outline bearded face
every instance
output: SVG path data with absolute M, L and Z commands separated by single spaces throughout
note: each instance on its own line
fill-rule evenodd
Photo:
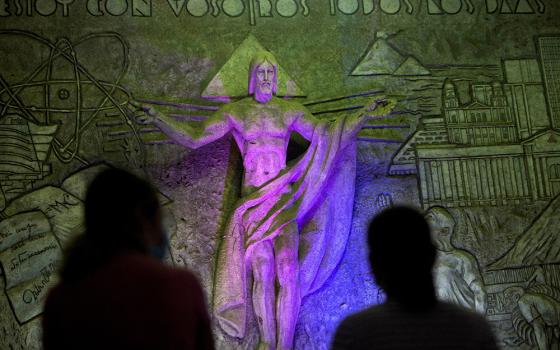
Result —
M 276 75 L 276 67 L 267 61 L 266 61 L 258 65 L 253 74 L 255 100 L 261 103 L 265 103 L 269 101 L 272 97 L 274 93 L 276 82 L 277 84 Z

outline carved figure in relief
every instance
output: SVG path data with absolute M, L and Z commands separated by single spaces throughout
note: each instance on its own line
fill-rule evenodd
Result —
M 434 269 L 435 282 L 437 295 L 441 299 L 449 301 L 477 311 L 482 314 L 486 313 L 487 298 L 482 278 L 476 258 L 470 253 L 464 250 L 455 248 L 451 242 L 456 223 L 453 217 L 448 210 L 442 207 L 431 207 L 426 214 L 426 218 L 432 229 L 432 235 L 438 251 L 438 255 Z
M 151 107 L 140 105 L 153 123 L 172 139 L 188 148 L 198 148 L 231 133 L 234 137 L 243 159 L 242 195 L 229 219 L 218 253 L 213 299 L 214 312 L 221 327 L 229 335 L 242 338 L 245 334 L 247 302 L 252 298 L 253 306 L 261 337 L 259 349 L 292 349 L 301 298 L 319 289 L 338 264 L 344 251 L 351 222 L 354 192 L 355 160 L 355 136 L 368 118 L 389 114 L 394 102 L 373 103 L 356 114 L 349 115 L 332 122 L 318 120 L 301 104 L 276 97 L 278 65 L 271 52 L 263 51 L 251 61 L 248 91 L 250 97 L 225 105 L 198 129 L 177 121 Z M 311 142 L 305 153 L 291 164 L 287 163 L 287 148 L 291 132 L 296 132 Z
M 543 269 L 538 265 L 535 271 L 527 283 L 527 287 L 514 286 L 507 288 L 504 292 L 504 296 L 507 301 L 515 305 L 512 314 L 512 321 L 514 328 L 519 336 L 526 342 L 531 345 L 536 346 L 540 350 L 558 350 L 560 345 L 560 289 L 552 286 L 546 283 Z

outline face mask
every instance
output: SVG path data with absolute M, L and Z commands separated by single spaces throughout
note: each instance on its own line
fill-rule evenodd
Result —
M 162 227 L 161 232 L 162 230 L 162 239 L 161 243 L 157 245 L 153 245 L 149 247 L 149 254 L 159 260 L 163 260 L 166 254 L 167 254 L 169 242 L 167 231 L 165 227 Z

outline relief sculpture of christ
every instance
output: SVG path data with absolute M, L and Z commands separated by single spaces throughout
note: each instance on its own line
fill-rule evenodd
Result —
M 376 101 L 356 113 L 331 121 L 318 120 L 300 103 L 276 97 L 278 65 L 273 55 L 266 50 L 255 56 L 250 64 L 248 89 L 249 97 L 224 105 L 199 127 L 194 127 L 174 119 L 153 107 L 141 105 L 150 121 L 174 141 L 188 148 L 198 148 L 232 133 L 243 159 L 242 195 L 231 214 L 218 249 L 213 295 L 213 312 L 221 328 L 229 335 L 241 338 L 245 336 L 247 320 L 247 302 L 252 302 L 261 337 L 258 349 L 292 349 L 300 305 L 303 298 L 321 287 L 339 263 L 343 255 L 350 230 L 354 198 L 356 135 L 368 118 L 388 115 L 395 104 L 390 100 Z M 287 149 L 292 131 L 311 142 L 308 148 L 296 161 L 287 163 Z

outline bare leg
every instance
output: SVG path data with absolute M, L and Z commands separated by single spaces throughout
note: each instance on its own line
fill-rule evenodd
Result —
M 298 252 L 298 233 L 297 226 L 295 223 L 284 228 L 280 234 L 275 240 L 274 248 L 276 257 L 276 271 L 278 276 L 279 286 L 278 298 L 276 308 L 277 312 L 278 342 L 278 349 L 283 350 L 292 349 L 296 324 L 297 322 L 301 299 L 300 292 L 299 275 Z
M 276 342 L 276 321 L 274 312 L 275 294 L 275 280 L 274 257 L 273 245 L 271 241 L 264 241 L 256 246 L 251 257 L 251 266 L 253 274 L 253 290 L 252 295 L 254 311 L 256 316 L 261 337 L 259 350 L 274 350 Z

